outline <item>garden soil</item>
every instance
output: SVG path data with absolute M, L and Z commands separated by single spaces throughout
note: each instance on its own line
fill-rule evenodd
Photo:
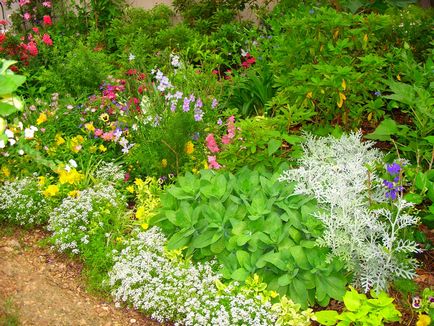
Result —
M 7 322 L 7 307 L 12 305 L 20 325 L 52 326 L 78 326 L 82 325 L 103 326 L 143 325 L 150 326 L 160 325 L 131 310 L 115 308 L 114 304 L 85 292 L 83 279 L 81 275 L 82 264 L 55 253 L 48 248 L 40 247 L 39 242 L 46 236 L 42 230 L 33 230 L 28 232 L 20 230 L 14 230 L 5 236 L 5 232 L 0 232 L 0 325 Z

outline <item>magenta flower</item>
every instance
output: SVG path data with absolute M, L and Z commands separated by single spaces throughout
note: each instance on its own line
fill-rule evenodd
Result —
M 220 150 L 216 142 L 213 134 L 209 134 L 205 139 L 207 144 L 208 149 L 212 152 L 215 153 L 219 152 Z

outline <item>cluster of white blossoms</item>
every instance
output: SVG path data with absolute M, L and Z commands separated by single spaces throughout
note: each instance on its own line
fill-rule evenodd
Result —
M 101 181 L 114 182 L 121 181 L 125 178 L 125 173 L 121 166 L 112 162 L 103 162 L 100 167 L 96 170 L 94 175 L 97 180 Z
M 37 182 L 34 178 L 29 177 L 13 181 L 11 182 L 7 181 L 2 185 L 0 187 L 0 220 L 5 220 L 12 223 L 27 226 L 39 224 L 43 224 L 46 220 L 48 215 L 48 207 L 46 201 L 40 191 L 39 191 Z
M 271 310 L 271 303 L 262 304 L 259 299 L 249 298 L 240 293 L 236 294 L 228 288 L 220 293 L 216 286 L 216 282 L 221 277 L 212 271 L 212 263 L 194 264 L 188 261 L 171 257 L 165 250 L 166 238 L 156 226 L 147 231 L 138 233 L 136 237 L 129 241 L 126 248 L 115 258 L 115 265 L 109 273 L 109 283 L 112 289 L 112 293 L 117 303 L 123 302 L 132 304 L 136 308 L 146 313 L 159 322 L 170 321 L 175 322 L 175 325 L 219 325 L 223 326 L 236 325 L 243 325 L 260 326 L 273 325 L 277 317 Z
M 67 251 L 78 255 L 89 242 L 92 235 L 97 234 L 110 234 L 112 226 L 111 220 L 117 218 L 118 212 L 126 208 L 122 206 L 124 201 L 114 187 L 109 184 L 99 184 L 94 187 L 86 189 L 80 192 L 78 198 L 69 197 L 65 198 L 60 205 L 53 210 L 49 217 L 48 231 L 52 231 L 52 237 L 55 247 L 61 252 Z
M 306 135 L 306 141 L 303 145 L 304 155 L 299 161 L 299 168 L 285 171 L 279 181 L 296 182 L 295 193 L 314 196 L 322 209 L 314 215 L 325 225 L 324 233 L 318 240 L 319 245 L 330 248 L 332 255 L 340 257 L 345 263 L 348 270 L 354 272 L 355 284 L 367 291 L 372 288 L 379 290 L 386 289 L 389 281 L 395 277 L 413 278 L 414 274 L 415 262 L 408 254 L 419 251 L 415 242 L 402 240 L 399 235 L 402 229 L 417 223 L 417 218 L 404 212 L 410 205 L 400 198 L 390 204 L 388 209 L 371 210 L 372 203 L 387 203 L 386 191 L 380 179 L 375 173 L 375 167 L 382 162 L 382 156 L 380 152 L 372 148 L 373 143 L 361 141 L 362 133 L 353 133 L 337 139 L 331 136 L 322 138 Z

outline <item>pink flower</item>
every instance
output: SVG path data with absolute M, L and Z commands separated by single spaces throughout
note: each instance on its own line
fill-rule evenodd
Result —
M 215 153 L 219 152 L 220 150 L 216 142 L 213 134 L 209 134 L 206 138 L 205 141 L 206 139 L 208 149 L 212 152 Z
M 51 2 L 49 1 L 44 1 L 42 4 L 43 6 L 47 8 L 51 8 Z
M 38 54 L 38 50 L 35 42 L 29 42 L 26 47 L 27 50 L 31 56 L 37 56 Z
M 214 169 L 220 169 L 221 167 L 221 165 L 217 162 L 216 157 L 217 156 L 208 156 L 208 158 L 209 168 Z
M 50 16 L 48 15 L 44 15 L 43 17 L 43 21 L 45 25 L 52 25 L 52 21 Z
M 30 0 L 19 0 L 19 6 L 21 7 L 27 4 L 30 4 Z
M 25 14 L 24 12 L 23 18 L 28 21 L 29 19 L 30 21 L 31 17 L 30 13 L 26 12 Z
M 106 141 L 110 141 L 114 139 L 114 135 L 113 132 L 106 132 L 102 134 L 101 138 Z
M 53 45 L 53 41 L 52 40 L 48 34 L 44 34 L 42 38 L 42 41 L 47 45 L 51 46 Z
M 39 34 L 39 30 L 38 27 L 33 27 L 32 30 L 37 34 Z
M 97 138 L 98 137 L 102 135 L 103 133 L 104 132 L 100 129 L 95 129 L 94 134 Z

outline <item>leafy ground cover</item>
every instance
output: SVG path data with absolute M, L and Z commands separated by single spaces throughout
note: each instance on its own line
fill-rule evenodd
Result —
M 76 1 L 17 1 L 18 10 L 9 21 L 1 21 L 0 52 L 3 58 L 0 73 L 0 222 L 28 228 L 43 226 L 51 233 L 47 242 L 53 249 L 80 260 L 89 289 L 111 295 L 118 306 L 131 306 L 160 322 L 172 322 L 178 325 L 335 325 L 430 324 L 434 313 L 432 246 L 434 207 L 433 139 L 434 95 L 433 11 L 404 1 L 397 4 L 386 1 L 279 2 L 272 10 L 246 1 L 229 1 L 217 7 L 210 1 L 174 1 L 174 10 L 160 5 L 149 11 L 129 7 L 122 1 L 74 2 Z M 257 14 L 256 23 L 239 19 L 239 11 L 247 6 Z

